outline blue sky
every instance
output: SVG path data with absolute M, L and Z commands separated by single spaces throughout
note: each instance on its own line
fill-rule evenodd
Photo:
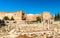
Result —
M 35 14 L 40 14 L 45 11 L 47 11 L 51 13 L 51 15 L 53 15 L 59 12 L 60 12 L 60 0 L 0 0 L 0 12 L 13 12 L 17 11 L 24 10 L 25 13 L 28 14 L 30 13 Z

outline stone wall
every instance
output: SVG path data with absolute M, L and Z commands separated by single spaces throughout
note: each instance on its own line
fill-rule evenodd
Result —
M 24 14 L 24 12 L 22 11 L 18 12 L 14 12 L 12 13 L 2 12 L 0 14 L 0 19 L 3 19 L 4 16 L 8 16 L 10 18 L 13 16 L 15 20 L 21 20 L 25 19 L 27 21 L 36 21 L 37 16 L 38 17 L 41 18 L 41 21 L 45 21 L 48 20 L 48 22 L 51 18 L 51 16 L 49 12 L 43 12 L 43 14 Z

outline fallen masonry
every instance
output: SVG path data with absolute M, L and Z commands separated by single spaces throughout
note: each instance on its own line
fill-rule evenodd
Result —
M 0 38 L 25 38 L 23 37 L 28 38 L 51 38 L 49 37 L 53 38 L 57 38 L 60 37 L 60 22 L 53 22 L 52 24 L 42 23 L 44 22 L 40 23 L 39 22 L 37 23 L 27 23 L 24 21 L 20 22 L 22 21 L 19 21 L 15 23 L 13 22 L 15 21 L 8 21 L 10 22 L 5 24 L 7 25 L 0 28 Z

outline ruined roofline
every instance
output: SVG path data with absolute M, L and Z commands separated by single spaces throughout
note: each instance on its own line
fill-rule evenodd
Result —
M 25 12 L 22 10 L 18 11 L 12 12 L 5 12 L 7 11 L 3 12 L 4 11 L 0 12 L 1 13 L 16 13 Z
M 18 13 L 16 14 L 23 13 L 25 12 L 22 10 L 21 11 L 11 12 L 0 12 L 0 14 L 10 14 L 8 13 L 12 14 L 10 13 L 14 14 Z M 24 14 L 27 15 L 41 15 L 41 16 L 45 13 L 49 13 L 50 15 L 50 12 L 46 11 L 45 11 L 40 14 L 35 14 L 29 13 L 31 14 Z
M 41 14 L 47 13 L 51 14 L 50 13 L 49 11 L 45 11 Z

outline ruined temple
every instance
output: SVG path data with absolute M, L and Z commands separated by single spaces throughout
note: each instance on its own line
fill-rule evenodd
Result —
M 41 21 L 50 21 L 52 17 L 51 18 L 50 12 L 44 12 L 41 14 L 24 14 L 24 11 L 18 11 L 20 12 L 16 11 L 18 12 L 13 12 L 9 13 L 5 12 L 0 12 L 0 19 L 2 19 L 6 16 L 8 16 L 9 18 L 13 17 L 15 20 L 19 20 L 22 21 L 20 20 L 31 21 L 35 21 L 37 17 L 41 18 Z

